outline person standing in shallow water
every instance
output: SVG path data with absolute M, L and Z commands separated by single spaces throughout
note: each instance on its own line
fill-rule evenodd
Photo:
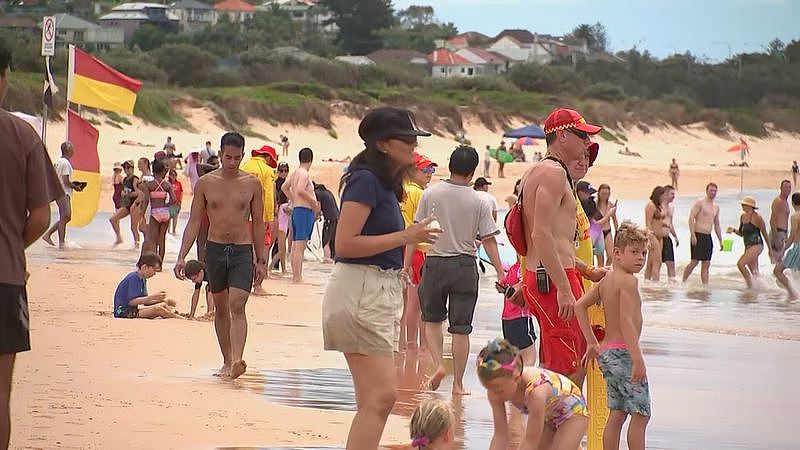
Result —
M 353 158 L 348 171 L 342 178 L 341 209 L 336 234 L 336 262 L 323 297 L 322 320 L 324 348 L 344 353 L 353 380 L 357 402 L 357 411 L 351 424 L 346 447 L 350 449 L 377 449 L 387 419 L 395 402 L 397 381 L 393 353 L 398 351 L 399 329 L 403 298 L 403 253 L 405 245 L 435 242 L 440 230 L 430 227 L 431 217 L 405 229 L 399 203 L 403 197 L 403 179 L 406 169 L 414 163 L 413 154 L 419 136 L 431 136 L 427 132 L 417 129 L 410 111 L 389 107 L 371 110 L 359 124 L 359 134 L 366 148 Z
M 678 187 L 678 180 L 680 173 L 679 167 L 677 163 L 675 158 L 672 158 L 671 165 L 670 163 L 669 169 L 670 181 L 671 179 L 670 185 L 674 187 L 677 191 Z
M 714 200 L 716 196 L 718 188 L 714 182 L 707 184 L 705 197 L 697 200 L 692 207 L 689 218 L 691 260 L 684 270 L 682 279 L 685 283 L 699 262 L 701 266 L 701 280 L 703 285 L 708 285 L 710 264 L 713 252 L 713 242 L 711 237 L 712 227 L 715 232 L 722 251 L 722 238 L 719 217 L 719 207 Z
M 767 231 L 765 222 L 761 216 L 757 211 L 758 207 L 754 198 L 750 196 L 746 196 L 741 201 L 743 212 L 740 217 L 740 223 L 738 228 L 730 227 L 727 228 L 727 233 L 734 233 L 742 237 L 745 245 L 745 251 L 738 261 L 737 266 L 745 281 L 748 289 L 752 287 L 752 275 L 759 275 L 758 258 L 763 251 L 764 243 L 768 241 Z
M 218 375 L 235 379 L 242 375 L 247 367 L 243 355 L 247 334 L 247 322 L 245 308 L 254 280 L 258 282 L 264 278 L 266 269 L 266 251 L 264 243 L 265 224 L 263 214 L 263 196 L 261 184 L 257 178 L 238 168 L 243 157 L 245 141 L 239 133 L 228 132 L 221 139 L 221 167 L 200 178 L 195 189 L 189 220 L 185 229 L 174 272 L 179 279 L 184 279 L 185 259 L 199 232 L 203 215 L 206 211 L 209 223 L 205 257 L 206 270 L 215 308 L 215 329 L 224 362 Z M 253 261 L 254 249 L 257 260 Z M 252 227 L 248 222 L 252 217 Z

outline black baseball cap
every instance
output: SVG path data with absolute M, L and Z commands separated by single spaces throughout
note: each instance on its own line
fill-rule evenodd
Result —
M 479 177 L 474 181 L 474 186 L 479 187 L 490 185 L 493 184 L 487 180 L 487 179 L 483 177 Z
M 372 110 L 365 115 L 360 124 L 358 131 L 359 135 L 365 142 L 370 141 L 375 141 L 394 137 L 431 136 L 431 133 L 418 129 L 414 120 L 413 114 L 408 110 L 392 107 L 381 107 Z
M 579 181 L 576 185 L 576 191 L 581 192 L 586 192 L 590 194 L 593 194 L 597 192 L 595 188 L 591 186 L 589 182 L 583 181 Z
M 289 168 L 289 166 L 287 162 L 280 162 L 277 167 L 278 169 L 282 169 L 284 168 L 288 170 Z

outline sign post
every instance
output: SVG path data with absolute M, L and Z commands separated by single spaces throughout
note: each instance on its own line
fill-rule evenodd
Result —
M 42 24 L 42 43 L 41 54 L 45 59 L 46 79 L 46 89 L 53 89 L 52 77 L 50 71 L 50 65 L 49 63 L 50 57 L 54 56 L 55 52 L 56 25 L 54 16 L 44 16 Z M 43 101 L 44 105 L 44 109 L 42 125 L 42 141 L 46 144 L 46 132 L 48 116 L 48 107 L 47 103 Z

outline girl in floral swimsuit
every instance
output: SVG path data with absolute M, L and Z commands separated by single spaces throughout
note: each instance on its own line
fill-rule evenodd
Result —
M 524 367 L 518 349 L 503 339 L 494 339 L 479 354 L 477 362 L 478 377 L 487 391 L 494 419 L 494 432 L 490 447 L 491 450 L 508 448 L 509 429 L 505 403 L 509 402 L 529 417 L 521 448 L 533 448 L 559 450 L 573 450 L 578 448 L 588 426 L 588 410 L 580 388 L 565 376 L 548 370 L 531 367 Z

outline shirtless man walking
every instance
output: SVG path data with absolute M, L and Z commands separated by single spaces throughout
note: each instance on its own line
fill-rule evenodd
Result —
M 782 260 L 784 252 L 784 244 L 788 236 L 789 214 L 789 207 L 788 198 L 791 193 L 792 185 L 789 180 L 784 179 L 781 183 L 779 193 L 771 203 L 770 228 L 769 236 L 770 238 L 769 255 L 772 262 L 774 264 Z
M 242 358 L 247 334 L 245 307 L 254 280 L 259 283 L 266 274 L 266 249 L 264 243 L 265 224 L 263 214 L 263 196 L 260 181 L 254 176 L 239 169 L 244 149 L 244 139 L 239 133 L 229 132 L 221 138 L 221 168 L 207 174 L 199 179 L 195 189 L 189 220 L 185 229 L 180 250 L 174 269 L 175 275 L 180 279 L 184 279 L 185 258 L 198 235 L 203 214 L 207 213 L 209 224 L 205 258 L 207 276 L 215 307 L 215 328 L 223 359 L 223 365 L 218 375 L 234 379 L 245 373 L 246 365 Z M 254 249 L 257 260 L 254 265 L 253 258 Z M 253 223 L 252 229 L 249 224 L 250 219 Z
M 699 262 L 701 266 L 701 280 L 704 285 L 708 285 L 710 263 L 713 251 L 713 244 L 711 233 L 713 227 L 722 250 L 722 240 L 719 216 L 719 207 L 714 200 L 717 193 L 718 187 L 714 182 L 707 184 L 705 197 L 697 200 L 691 210 L 689 218 L 689 227 L 691 242 L 690 248 L 691 252 L 691 261 L 685 268 L 682 279 L 685 282 Z
M 282 192 L 287 195 L 292 204 L 291 226 L 292 230 L 291 262 L 293 283 L 302 283 L 303 279 L 302 273 L 303 259 L 307 243 L 310 240 L 317 214 L 320 212 L 320 206 L 317 200 L 309 170 L 313 161 L 313 151 L 309 148 L 302 148 L 299 153 L 300 166 L 288 176 L 281 188 Z
M 679 246 L 679 240 L 676 233 L 673 220 L 674 212 L 674 205 L 672 204 L 675 198 L 675 188 L 670 185 L 664 186 L 665 192 L 662 203 L 662 212 L 663 216 L 662 231 L 663 240 L 662 251 L 662 263 L 666 263 L 669 280 L 675 279 L 676 275 L 674 252 L 674 248 Z M 670 236 L 674 237 L 674 247 L 672 239 Z
M 585 343 L 574 315 L 574 304 L 583 292 L 581 275 L 576 268 L 575 247 L 577 236 L 577 207 L 571 179 L 567 168 L 582 160 L 591 144 L 590 136 L 600 132 L 600 127 L 588 124 L 578 112 L 560 107 L 551 113 L 544 122 L 548 151 L 545 159 L 535 164 L 524 174 L 521 188 L 523 219 L 527 247 L 526 270 L 523 279 L 523 295 L 527 306 L 538 319 L 541 329 L 541 363 L 543 367 L 565 375 L 581 385 L 586 372 L 579 364 L 585 350 Z

